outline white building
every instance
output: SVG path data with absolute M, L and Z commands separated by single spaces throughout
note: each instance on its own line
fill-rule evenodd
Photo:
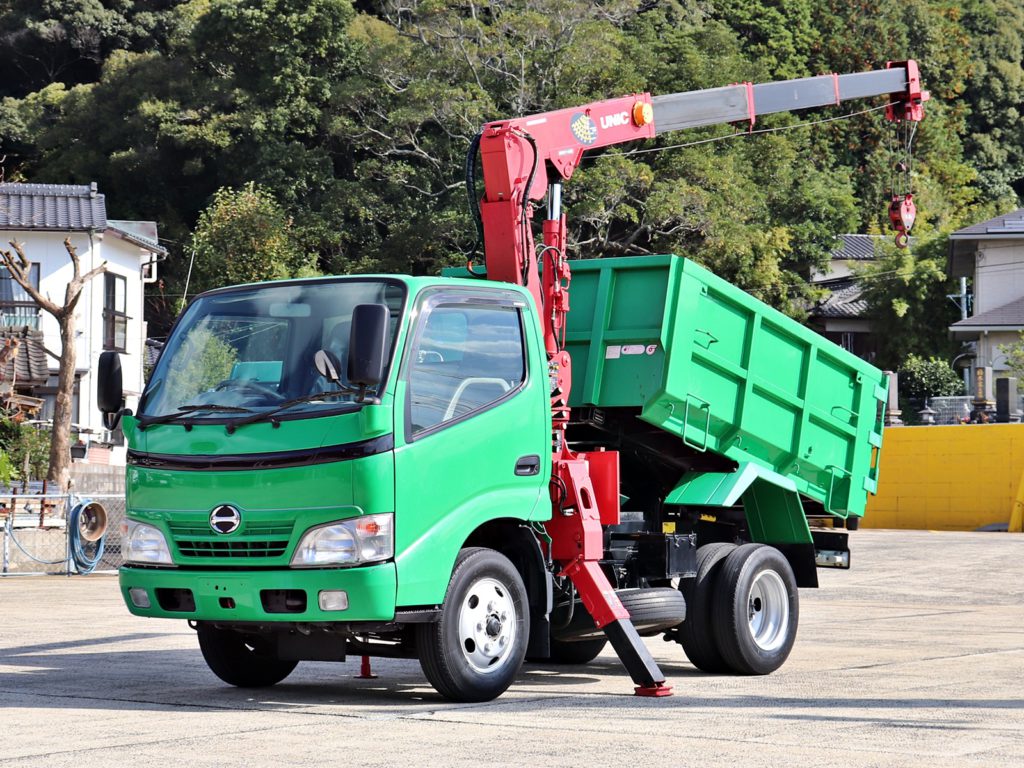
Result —
M 950 235 L 952 276 L 970 278 L 973 286 L 973 314 L 949 327 L 954 339 L 974 343 L 974 356 L 971 366 L 971 394 L 989 401 L 993 400 L 994 379 L 1007 374 L 1007 360 L 998 347 L 1017 341 L 1024 330 L 1024 208 L 962 229 Z
M 75 394 L 72 419 L 87 442 L 114 443 L 113 451 L 90 450 L 88 460 L 124 463 L 123 439 L 105 432 L 97 406 L 95 371 L 100 353 L 110 349 L 120 352 L 128 407 L 135 407 L 144 382 L 143 367 L 146 325 L 143 319 L 143 285 L 156 279 L 156 264 L 168 253 L 157 241 L 156 223 L 107 220 L 104 195 L 97 192 L 96 186 L 0 183 L 0 245 L 9 251 L 9 241 L 18 240 L 32 265 L 32 278 L 41 292 L 62 305 L 68 279 L 73 275 L 73 266 L 63 242 L 68 237 L 79 255 L 82 274 L 106 261 L 107 271 L 90 280 L 84 287 L 76 312 L 77 360 Z M 29 393 L 44 400 L 40 419 L 52 418 L 61 343 L 58 325 L 53 317 L 40 309 L 0 265 L 0 333 L 18 333 L 23 343 L 41 344 L 49 361 L 49 378 L 45 385 L 34 385 Z

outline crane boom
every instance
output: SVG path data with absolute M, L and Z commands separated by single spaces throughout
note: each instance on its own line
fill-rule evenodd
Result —
M 549 555 L 562 566 L 560 575 L 570 577 L 597 626 L 603 629 L 636 684 L 639 695 L 670 695 L 663 675 L 638 635 L 599 564 L 604 554 L 602 527 L 619 520 L 618 455 L 614 452 L 573 452 L 565 442 L 572 379 L 570 356 L 562 349 L 571 273 L 566 257 L 566 218 L 561 206 L 561 188 L 589 150 L 630 143 L 687 128 L 744 122 L 752 127 L 760 115 L 840 104 L 850 100 L 887 95 L 886 118 L 895 122 L 920 122 L 928 93 L 922 90 L 916 61 L 888 62 L 884 69 L 852 74 L 834 74 L 761 84 L 746 83 L 660 96 L 640 93 L 530 116 L 486 123 L 474 141 L 467 162 L 467 186 L 473 206 L 476 153 L 479 148 L 484 185 L 479 214 L 488 278 L 526 286 L 536 302 L 549 363 L 551 388 L 554 514 L 546 526 L 551 539 Z M 533 235 L 531 201 L 548 200 L 539 266 Z M 903 211 L 913 221 L 911 194 L 902 202 L 893 198 L 894 224 Z

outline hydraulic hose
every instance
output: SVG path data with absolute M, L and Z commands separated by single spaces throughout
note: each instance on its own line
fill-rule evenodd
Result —
M 44 560 L 37 557 L 28 551 L 15 535 L 12 521 L 13 515 L 7 517 L 5 524 L 5 532 L 9 540 L 13 542 L 22 553 L 31 560 L 37 563 L 45 565 L 57 565 L 67 562 L 63 558 L 59 560 Z

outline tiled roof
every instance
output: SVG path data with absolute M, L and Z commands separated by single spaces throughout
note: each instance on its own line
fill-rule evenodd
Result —
M 49 374 L 47 358 L 41 332 L 24 327 L 18 328 L 0 328 L 0 356 L 6 360 L 0 367 L 0 386 L 10 383 L 14 376 L 15 387 L 45 386 Z M 11 341 L 19 342 L 17 354 L 11 359 L 10 355 L 1 354 Z
M 843 234 L 835 236 L 839 246 L 831 251 L 831 258 L 839 260 L 854 260 L 859 261 L 872 260 L 876 257 L 875 250 L 875 244 L 880 240 L 884 240 L 884 236 L 878 235 L 854 234 Z
M 950 235 L 950 240 L 1020 239 L 1024 239 L 1024 209 L 1018 209 L 1012 212 L 960 229 Z
M 168 250 L 160 245 L 155 236 L 144 234 L 140 225 L 151 225 L 147 228 L 155 234 L 156 228 L 155 223 L 151 222 L 119 221 L 109 220 L 106 232 L 112 232 L 122 239 L 135 244 L 157 255 L 167 255 Z
M 958 321 L 949 327 L 954 330 L 970 330 L 976 328 L 1004 327 L 1010 330 L 1018 328 L 1024 329 L 1024 298 L 1020 298 L 1007 304 L 979 314 Z
M 866 315 L 868 307 L 866 300 L 862 299 L 860 286 L 852 280 L 837 281 L 830 286 L 820 286 L 830 288 L 831 294 L 817 306 L 812 309 L 810 314 L 815 317 L 830 318 L 860 318 Z
M 2 183 L 0 187 L 0 229 L 76 231 L 107 229 L 107 222 L 104 195 L 97 192 L 95 183 L 88 185 L 65 185 L 41 184 Z

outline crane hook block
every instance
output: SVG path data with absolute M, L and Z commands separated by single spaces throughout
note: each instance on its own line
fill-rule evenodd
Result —
M 906 248 L 909 243 L 909 232 L 913 226 L 916 219 L 916 207 L 911 192 L 904 195 L 893 194 L 889 210 L 889 217 L 896 234 L 895 243 L 898 248 Z

